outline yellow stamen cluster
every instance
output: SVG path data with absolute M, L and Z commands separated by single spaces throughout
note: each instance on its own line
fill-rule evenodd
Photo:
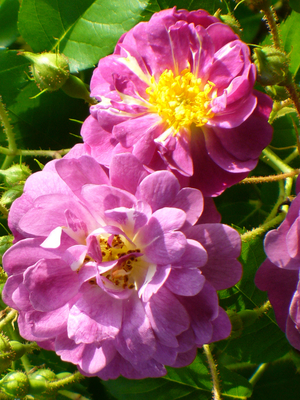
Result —
M 168 128 L 174 128 L 174 135 L 178 132 L 181 127 L 188 128 L 193 123 L 197 126 L 202 126 L 206 124 L 209 118 L 212 118 L 214 114 L 211 110 L 211 101 L 214 96 L 210 94 L 215 85 L 210 82 L 203 85 L 200 78 L 196 78 L 189 69 L 185 69 L 176 78 L 171 70 L 166 70 L 162 73 L 158 82 L 155 82 L 154 76 L 151 79 L 151 85 L 145 90 L 149 96 L 148 102 L 152 105 L 151 111 L 158 113 L 164 121 L 168 124 Z
M 134 281 L 130 275 L 133 268 L 133 263 L 138 263 L 138 259 L 133 255 L 125 260 L 122 264 L 101 275 L 104 277 L 116 286 L 124 289 L 127 287 L 132 290 L 135 286 Z M 128 245 L 122 239 L 119 235 L 115 235 L 110 246 L 108 242 L 107 238 L 100 238 L 100 246 L 102 254 L 102 258 L 103 262 L 108 261 L 116 260 L 126 255 L 137 252 L 139 253 L 141 249 L 128 249 Z M 105 284 L 105 281 L 102 282 Z

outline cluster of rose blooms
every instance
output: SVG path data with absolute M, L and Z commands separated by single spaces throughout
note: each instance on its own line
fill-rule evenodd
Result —
M 200 346 L 229 337 L 231 326 L 229 318 L 218 302 L 217 290 L 229 288 L 241 279 L 242 270 L 237 258 L 240 254 L 240 236 L 234 229 L 221 223 L 212 199 L 230 186 L 242 180 L 256 165 L 261 152 L 271 141 L 272 129 L 268 122 L 272 102 L 269 97 L 253 89 L 256 73 L 248 48 L 230 28 L 203 10 L 190 12 L 174 8 L 154 14 L 149 22 L 142 22 L 120 38 L 113 54 L 101 59 L 91 79 L 91 94 L 97 101 L 82 127 L 83 144 L 77 145 L 63 158 L 49 162 L 43 170 L 32 175 L 26 182 L 23 195 L 13 203 L 9 216 L 9 225 L 15 239 L 14 244 L 4 255 L 3 262 L 8 278 L 3 293 L 4 301 L 19 312 L 19 330 L 25 339 L 37 342 L 40 347 L 55 351 L 63 360 L 75 363 L 83 375 L 111 379 L 122 375 L 128 378 L 159 377 L 166 373 L 165 366 L 182 367 L 192 363 Z M 271 273 L 280 278 L 290 272 L 289 294 L 295 291 L 299 266 L 296 233 L 298 220 L 291 226 L 299 208 L 297 200 L 281 230 L 269 234 L 266 245 L 268 258 L 257 279 L 261 288 L 276 292 L 274 307 L 283 308 L 285 292 L 277 297 L 276 282 L 264 277 Z M 292 330 L 297 318 L 297 293 L 289 319 L 291 343 L 300 345 L 299 337 Z M 281 326 L 285 324 L 288 311 L 278 313 Z M 293 241 L 282 242 L 281 235 L 293 235 Z M 275 265 L 289 270 L 280 270 Z

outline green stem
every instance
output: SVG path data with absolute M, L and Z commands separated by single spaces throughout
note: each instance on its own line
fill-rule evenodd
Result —
M 243 242 L 245 242 L 249 241 L 257 236 L 261 235 L 268 231 L 271 228 L 280 224 L 284 219 L 286 215 L 286 212 L 281 212 L 280 214 L 271 220 L 268 221 L 263 224 L 257 228 L 256 228 L 241 235 L 241 238 Z
M 293 168 L 292 168 L 286 164 L 269 148 L 265 148 L 262 152 L 261 160 L 270 166 L 277 171 L 279 171 L 283 173 L 291 173 L 293 172 Z
M 265 223 L 269 222 L 270 221 L 278 215 L 279 209 L 279 208 L 286 199 L 285 189 L 283 181 L 279 181 L 279 194 L 278 198 L 269 215 L 264 222 Z M 283 210 L 286 211 L 287 213 L 287 210 Z
M 13 152 L 17 150 L 17 146 L 15 140 L 14 133 L 10 124 L 9 119 L 5 110 L 4 105 L 3 106 L 1 95 L 0 98 L 0 119 L 2 122 L 7 139 L 8 143 L 8 149 Z M 2 169 L 6 169 L 12 162 L 14 157 L 11 155 L 7 155 L 2 165 Z
M 298 148 L 296 147 L 294 151 L 285 159 L 284 160 L 283 159 L 284 163 L 288 164 L 296 158 L 299 154 Z
M 269 364 L 268 363 L 264 363 L 260 365 L 249 380 L 249 383 L 251 383 L 253 387 L 261 377 L 267 368 Z
M 59 393 L 65 397 L 66 397 L 72 400 L 91 400 L 77 393 L 72 392 L 65 390 L 61 390 L 57 393 Z
M 249 177 L 244 179 L 240 182 L 238 183 L 249 184 L 253 184 L 259 183 L 270 182 L 279 181 L 285 179 L 289 177 L 292 177 L 299 174 L 300 173 L 300 169 L 295 169 L 288 173 L 282 173 L 275 175 L 265 176 Z
M 290 83 L 285 85 L 286 89 L 288 92 L 294 104 L 297 111 L 299 122 L 300 120 L 300 102 L 299 95 L 297 90 L 297 86 L 293 80 L 291 78 L 291 82 Z
M 220 390 L 220 386 L 218 378 L 218 374 L 215 362 L 210 349 L 209 345 L 203 345 L 203 349 L 205 354 L 206 355 L 210 371 L 212 377 L 213 385 L 213 391 L 212 389 L 213 395 L 213 400 L 221 400 Z
M 70 150 L 71 149 L 53 150 L 27 150 L 17 149 L 13 150 L 5 148 L 0 146 L 0 153 L 5 154 L 8 156 L 12 156 L 13 157 L 18 155 L 25 156 L 42 156 L 56 158 L 61 158 L 61 156 L 67 154 Z M 1 168 L 4 169 L 6 168 Z
M 75 372 L 75 373 L 69 376 L 62 379 L 57 380 L 52 382 L 49 382 L 49 386 L 48 386 L 50 390 L 57 390 L 68 384 L 73 383 L 85 378 L 84 376 L 79 373 L 81 372 Z
M 273 40 L 275 48 L 279 49 L 280 51 L 281 47 L 281 43 L 280 40 L 279 33 L 276 21 L 276 16 L 275 12 L 272 7 L 265 7 L 263 10 L 266 19 L 269 26 L 270 30 Z

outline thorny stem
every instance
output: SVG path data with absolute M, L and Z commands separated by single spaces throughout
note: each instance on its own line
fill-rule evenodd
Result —
M 246 178 L 239 183 L 247 184 L 260 183 L 277 181 L 285 179 L 289 177 L 292 177 L 299 174 L 300 173 L 300 169 L 296 169 L 288 173 L 283 173 L 276 175 L 265 176 L 253 177 Z
M 242 242 L 246 242 L 256 237 L 257 236 L 264 234 L 266 232 L 271 228 L 278 225 L 279 224 L 283 221 L 286 215 L 286 212 L 281 212 L 280 214 L 271 220 L 267 221 L 257 228 L 256 228 L 241 235 Z
M 206 356 L 211 374 L 213 383 L 213 391 L 212 389 L 213 395 L 213 400 L 221 400 L 220 390 L 220 386 L 218 376 L 218 374 L 215 362 L 209 346 L 209 345 L 205 344 L 207 345 L 203 345 L 203 349 Z
M 4 105 L 3 106 L 1 95 L 0 97 L 0 119 L 4 128 L 4 131 L 6 135 L 8 143 L 8 149 L 12 152 L 16 151 L 17 147 L 14 136 L 14 133 L 10 124 L 9 119 L 5 110 Z M 11 155 L 7 155 L 2 165 L 2 169 L 6 169 L 12 162 L 13 160 L 13 156 Z
M 49 382 L 48 386 L 50 390 L 56 390 L 70 383 L 76 382 L 80 380 L 85 378 L 84 376 L 79 373 L 81 372 L 75 372 L 75 373 L 69 376 L 62 379 L 57 380 L 52 382 Z
M 256 384 L 263 374 L 267 368 L 269 364 L 268 363 L 264 363 L 260 365 L 249 380 L 249 383 L 251 383 L 253 387 Z
M 276 19 L 277 19 L 276 14 L 273 8 L 274 7 L 265 7 L 264 6 L 263 11 L 265 15 L 265 18 L 268 24 L 273 40 L 275 48 L 279 49 L 280 50 L 281 49 L 281 45 L 278 28 L 277 26 Z
M 283 203 L 286 199 L 286 197 L 284 185 L 283 181 L 279 181 L 279 194 L 278 198 L 269 215 L 264 222 L 265 223 L 272 220 L 274 218 L 275 218 L 279 211 L 279 208 Z M 284 211 L 285 211 L 287 212 L 288 211 L 284 209 Z
M 61 390 L 57 392 L 59 393 L 65 397 L 72 400 L 91 400 L 85 397 L 80 394 L 72 392 L 65 390 Z
M 300 120 L 300 103 L 299 94 L 297 90 L 297 86 L 293 80 L 291 82 L 285 85 L 286 89 L 288 92 L 294 104 L 297 111 L 299 122 Z
M 12 156 L 13 157 L 18 155 L 27 156 L 42 156 L 56 158 L 60 158 L 64 155 L 68 153 L 71 149 L 53 150 L 27 150 L 17 149 L 13 150 L 5 148 L 0 146 L 0 153 L 5 154 L 8 156 Z

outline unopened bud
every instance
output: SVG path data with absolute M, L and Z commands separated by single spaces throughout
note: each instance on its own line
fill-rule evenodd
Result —
M 5 184 L 10 187 L 25 181 L 30 175 L 31 174 L 31 170 L 24 164 L 17 164 L 13 165 L 9 168 L 5 170 L 0 170 L 0 175 L 3 176 Z
M 69 70 L 68 60 L 63 54 L 47 52 L 39 54 L 32 53 L 28 52 L 19 53 L 25 56 L 31 63 L 31 68 L 32 76 L 40 90 L 46 90 L 51 92 L 59 89 L 65 83 L 68 78 L 70 73 Z
M 14 200 L 15 200 L 22 195 L 24 186 L 24 184 L 19 184 L 21 185 L 17 185 L 5 191 L 2 196 L 0 201 L 2 205 L 6 206 L 10 206 Z
M 219 10 L 213 15 L 215 16 L 221 20 L 221 22 L 225 23 L 227 25 L 238 35 L 239 35 L 242 33 L 241 26 L 237 19 L 231 14 L 223 14 L 225 15 L 220 14 L 220 10 Z
M 274 100 L 281 101 L 288 99 L 290 95 L 289 94 L 285 88 L 286 87 L 275 85 L 271 86 L 266 86 L 265 89 L 266 93 Z
M 49 386 L 48 383 L 56 379 L 56 376 L 54 372 L 48 369 L 40 369 L 29 375 L 29 382 L 30 388 L 29 390 L 30 394 L 34 395 L 38 395 L 42 394 L 47 395 L 47 390 Z M 50 393 L 51 398 L 53 396 L 53 392 L 52 394 Z
M 14 399 L 16 399 L 24 397 L 28 393 L 29 385 L 28 378 L 26 374 L 18 371 L 13 371 L 4 376 L 2 380 L 0 382 L 0 391 L 1 391 L 8 396 Z
M 11 364 L 15 357 L 14 358 L 15 355 L 9 343 L 9 339 L 6 337 L 1 333 L 0 334 L 0 373 L 4 371 L 9 368 L 10 368 Z
M 257 80 L 261 85 L 266 86 L 282 84 L 288 83 L 289 75 L 289 69 L 288 71 L 289 63 L 288 56 L 282 51 L 273 47 L 267 47 L 260 48 L 255 48 L 254 51 L 253 60 L 257 68 L 258 73 Z

